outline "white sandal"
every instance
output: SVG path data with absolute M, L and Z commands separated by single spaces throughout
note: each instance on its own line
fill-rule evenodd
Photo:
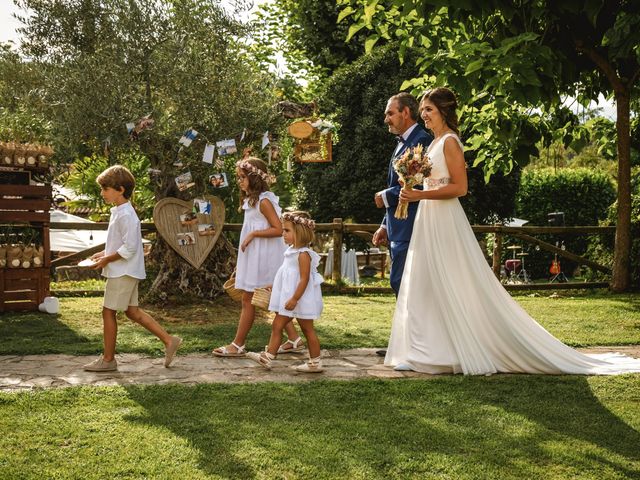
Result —
M 265 368 L 269 370 L 272 368 L 272 361 L 277 357 L 265 351 L 260 353 L 254 352 L 250 352 L 246 354 L 247 358 L 248 358 L 256 362 Z
M 278 349 L 277 354 L 289 353 L 298 353 L 304 351 L 306 347 L 302 342 L 302 336 L 298 336 L 295 341 L 288 340 L 281 345 Z M 293 347 L 286 349 L 282 348 L 287 344 L 291 344 Z
M 222 346 L 215 349 L 211 352 L 214 356 L 223 357 L 242 357 L 246 356 L 246 352 L 245 345 L 239 346 L 235 342 L 231 342 L 231 346 L 236 347 L 236 352 L 232 352 L 228 350 L 227 346 Z
M 308 373 L 319 373 L 323 371 L 322 363 L 320 355 L 319 357 L 311 358 L 305 363 L 296 367 L 295 370 L 299 372 Z

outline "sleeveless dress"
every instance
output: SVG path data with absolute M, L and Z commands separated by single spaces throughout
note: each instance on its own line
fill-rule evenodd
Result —
M 272 284 L 276 273 L 283 260 L 283 255 L 286 245 L 281 237 L 263 238 L 259 237 L 253 239 L 244 252 L 239 247 L 238 251 L 235 282 L 235 287 L 245 291 L 252 292 L 257 288 L 264 287 Z M 271 228 L 268 220 L 261 212 L 259 207 L 261 200 L 266 199 L 272 203 L 276 213 L 280 218 L 281 212 L 277 197 L 271 190 L 259 194 L 259 202 L 253 207 L 249 206 L 248 199 L 243 203 L 244 219 L 240 237 L 240 246 L 250 232 Z
M 505 290 L 486 261 L 458 199 L 420 200 L 395 311 L 385 364 L 427 373 L 460 373 L 471 375 L 506 373 L 610 375 L 640 371 L 640 360 L 614 353 L 585 355 L 572 349 L 555 338 L 533 319 Z M 429 147 L 432 165 L 431 176 L 424 181 L 424 190 L 436 189 L 450 182 L 449 173 L 444 155 L 444 140 L 451 136 L 463 147 L 457 136 L 448 133 Z
M 284 253 L 284 261 L 277 273 L 274 281 L 269 306 L 269 310 L 285 316 L 299 319 L 314 320 L 320 316 L 323 308 L 321 289 L 323 278 L 317 271 L 320 259 L 317 253 L 306 247 L 297 249 L 290 246 Z M 300 280 L 298 257 L 302 252 L 307 252 L 311 258 L 310 279 L 304 292 L 293 311 L 286 310 L 284 306 L 293 295 Z

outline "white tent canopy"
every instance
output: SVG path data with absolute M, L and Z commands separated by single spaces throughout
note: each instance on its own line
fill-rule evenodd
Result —
M 107 232 L 105 230 L 50 229 L 50 247 L 51 251 L 69 252 L 78 252 L 106 242 Z M 59 210 L 52 210 L 50 213 L 50 222 L 96 223 L 87 219 L 69 214 Z

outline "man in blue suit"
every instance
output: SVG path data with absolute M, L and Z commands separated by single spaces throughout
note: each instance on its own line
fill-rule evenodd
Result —
M 400 189 L 399 178 L 393 167 L 393 161 L 403 154 L 406 149 L 422 144 L 425 150 L 434 138 L 421 126 L 416 123 L 419 117 L 419 105 L 415 97 L 404 91 L 391 97 L 388 101 L 385 112 L 385 123 L 388 127 L 389 131 L 397 136 L 398 143 L 391 158 L 388 169 L 388 188 L 375 193 L 375 203 L 378 208 L 386 208 L 385 216 L 380 227 L 374 234 L 372 241 L 375 246 L 385 244 L 389 246 L 391 258 L 390 283 L 397 297 L 399 290 L 416 213 L 419 202 L 409 202 L 408 218 L 403 220 L 395 218 L 394 214 L 398 203 Z M 385 351 L 379 351 L 378 354 L 384 355 Z

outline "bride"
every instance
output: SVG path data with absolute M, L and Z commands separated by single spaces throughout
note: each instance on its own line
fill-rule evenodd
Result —
M 458 199 L 467 193 L 467 176 L 461 141 L 458 137 L 457 101 L 454 94 L 448 88 L 435 88 L 424 95 L 420 103 L 420 115 L 435 137 L 429 148 L 429 154 L 432 165 L 431 176 L 424 181 L 424 190 L 401 191 L 402 201 L 420 201 L 397 302 L 385 363 L 399 370 L 410 370 L 434 374 L 461 373 L 468 375 L 487 375 L 499 372 L 550 374 L 613 374 L 640 372 L 640 360 L 617 354 L 586 355 L 576 351 L 559 341 L 527 314 L 502 286 L 487 263 Z

